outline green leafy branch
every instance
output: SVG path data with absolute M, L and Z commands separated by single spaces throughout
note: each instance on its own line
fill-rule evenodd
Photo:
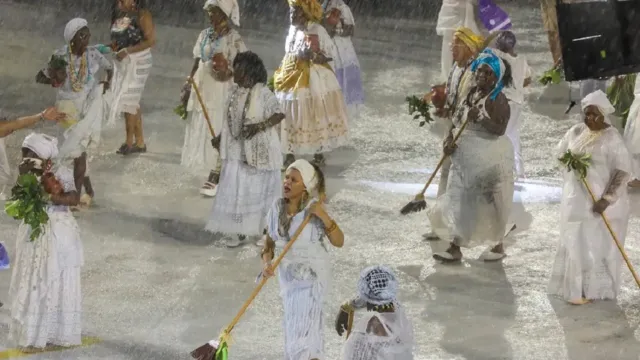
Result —
M 636 78 L 636 74 L 630 74 L 622 77 L 616 78 L 607 90 L 607 96 L 609 100 L 615 108 L 615 115 L 621 118 L 623 129 L 625 126 L 630 109 L 635 97 L 634 93 Z
M 10 216 L 17 220 L 21 220 L 31 227 L 30 241 L 37 239 L 42 233 L 44 225 L 48 222 L 49 218 L 46 209 L 48 202 L 47 195 L 37 177 L 33 174 L 28 173 L 20 176 L 11 191 L 12 195 L 9 201 L 5 202 L 5 212 Z
M 275 90 L 275 83 L 274 76 L 272 76 L 268 79 L 267 86 L 273 93 Z
M 409 115 L 412 115 L 414 120 L 420 119 L 419 126 L 422 127 L 427 123 L 433 122 L 433 120 L 429 111 L 431 106 L 424 99 L 414 95 L 412 96 L 408 96 L 405 100 L 408 104 L 408 111 Z
M 586 179 L 588 169 L 591 163 L 591 155 L 587 154 L 576 154 L 571 152 L 571 150 L 567 150 L 558 160 L 566 167 L 568 172 L 575 171 L 581 179 Z
M 187 113 L 186 106 L 183 104 L 181 104 L 174 108 L 174 113 L 179 116 L 182 120 L 186 120 L 187 118 Z
M 557 84 L 561 83 L 564 79 L 564 73 L 563 69 L 559 66 L 555 66 L 555 67 L 544 72 L 542 76 L 538 80 L 542 85 Z

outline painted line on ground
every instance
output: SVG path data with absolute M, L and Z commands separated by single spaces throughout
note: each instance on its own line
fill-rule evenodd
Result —
M 70 350 L 78 348 L 92 346 L 103 341 L 97 337 L 82 337 L 82 344 L 77 346 L 67 347 L 57 346 L 48 348 L 42 351 L 26 353 L 17 348 L 0 351 L 0 360 L 10 359 L 22 357 L 33 356 L 45 353 L 61 351 Z

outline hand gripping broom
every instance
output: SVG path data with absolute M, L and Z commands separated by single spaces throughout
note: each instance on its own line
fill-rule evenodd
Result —
M 425 193 L 443 164 L 447 157 L 447 155 L 443 154 L 435 169 L 430 176 L 421 192 L 415 196 L 413 200 L 405 205 L 400 211 L 402 215 L 419 212 L 426 209 Z M 502 31 L 497 31 L 490 34 L 485 40 L 482 48 L 472 60 L 478 57 L 493 41 Z M 453 139 L 453 145 L 457 141 L 468 122 L 468 118 L 462 125 L 460 129 Z
M 210 133 L 213 138 L 216 136 L 208 113 L 204 102 L 201 96 L 201 94 L 193 78 L 189 76 L 188 80 L 189 82 L 192 86 L 196 94 L 196 96 L 201 107 L 209 129 Z
M 586 179 L 587 171 L 591 160 L 589 155 L 579 155 L 573 153 L 568 149 L 561 158 L 557 159 L 566 166 L 568 171 L 576 171 L 577 175 L 585 187 L 591 198 L 594 204 L 598 201 Z M 623 247 L 611 226 L 606 216 L 603 211 L 601 217 L 607 228 L 613 240 L 621 254 L 635 281 L 640 289 L 640 280 Z
M 240 310 L 231 322 L 225 329 L 220 336 L 218 341 L 213 340 L 203 345 L 191 352 L 191 356 L 197 360 L 228 360 L 228 347 L 230 340 L 231 332 L 235 326 L 264 286 L 269 278 L 263 276 L 260 282 L 253 291 Z M 273 269 L 277 267 L 291 247 L 298 238 L 304 228 L 309 222 L 312 215 L 309 213 L 305 218 L 294 234 L 290 241 L 286 244 L 281 253 L 275 260 L 272 265 Z

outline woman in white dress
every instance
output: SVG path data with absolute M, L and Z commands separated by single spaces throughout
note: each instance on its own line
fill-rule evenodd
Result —
M 323 18 L 322 8 L 318 0 L 289 0 L 291 25 L 285 44 L 285 55 L 274 75 L 274 84 L 276 95 L 281 103 L 286 116 L 282 129 L 281 139 L 283 151 L 286 155 L 284 167 L 295 161 L 295 155 L 314 155 L 314 162 L 322 166 L 326 160 L 323 154 L 346 144 L 348 140 L 348 116 L 345 102 L 340 85 L 330 65 L 330 56 L 335 53 L 335 46 L 324 27 L 319 23 Z
M 529 66 L 524 55 L 515 53 L 516 37 L 511 31 L 505 31 L 500 33 L 496 40 L 496 49 L 493 50 L 498 56 L 510 65 L 512 80 L 512 85 L 504 88 L 503 92 L 509 101 L 510 109 L 510 117 L 506 132 L 506 134 L 511 141 L 514 149 L 514 171 L 516 178 L 520 178 L 524 176 L 524 164 L 521 153 L 520 134 L 522 111 L 525 99 L 524 90 L 531 82 L 532 70 Z
M 257 237 L 261 235 L 266 226 L 266 216 L 273 202 L 281 196 L 281 172 L 282 156 L 278 134 L 277 126 L 284 119 L 284 115 L 275 96 L 266 85 L 268 78 L 267 72 L 261 59 L 253 52 L 244 52 L 237 55 L 232 65 L 235 85 L 230 89 L 231 94 L 228 103 L 227 118 L 223 123 L 219 135 L 212 141 L 220 150 L 223 163 L 219 186 L 224 190 L 213 199 L 213 207 L 205 230 L 236 236 L 227 239 L 227 247 L 238 247 L 249 237 Z
M 46 69 L 40 71 L 36 78 L 37 82 L 58 88 L 56 108 L 67 115 L 66 121 L 60 124 L 66 129 L 59 137 L 61 145 L 58 157 L 60 162 L 73 163 L 74 174 L 77 191 L 80 195 L 84 186 L 85 193 L 81 198 L 81 203 L 88 207 L 95 195 L 91 183 L 89 171 L 89 158 L 88 151 L 95 148 L 99 144 L 102 127 L 106 115 L 104 94 L 109 89 L 113 71 L 113 65 L 97 48 L 88 46 L 91 35 L 86 19 L 76 18 L 68 22 L 64 31 L 64 38 L 67 45 L 55 51 Z M 97 78 L 100 70 L 105 70 L 107 80 L 100 82 Z
M 470 65 L 475 74 L 476 86 L 470 90 L 466 100 L 457 108 L 453 120 L 454 127 L 445 142 L 444 153 L 450 155 L 452 164 L 450 170 L 446 193 L 438 198 L 435 207 L 428 212 L 432 228 L 439 238 L 451 242 L 447 251 L 434 253 L 433 257 L 437 260 L 445 262 L 460 262 L 463 255 L 460 247 L 472 247 L 483 244 L 491 246 L 482 255 L 483 261 L 497 261 L 505 257 L 503 241 L 513 199 L 514 183 L 513 169 L 514 155 L 511 142 L 505 135 L 510 115 L 510 110 L 507 98 L 502 92 L 503 86 L 510 86 L 511 81 L 508 69 L 504 62 L 488 48 Z M 456 143 L 453 143 L 453 134 L 468 117 L 469 122 Z
M 343 347 L 342 360 L 412 360 L 414 339 L 412 323 L 397 300 L 398 281 L 390 268 L 383 266 L 373 266 L 362 270 L 358 284 L 358 298 L 342 306 L 336 321 L 336 330 L 341 337 L 345 330 L 350 331 L 350 335 Z M 348 329 L 350 316 L 358 308 L 366 308 L 367 313 L 353 324 L 352 329 Z
M 345 4 L 343 0 L 326 0 L 323 5 L 325 16 L 323 23 L 335 45 L 335 52 L 332 56 L 332 66 L 339 82 L 344 96 L 348 111 L 349 119 L 354 120 L 359 116 L 360 109 L 364 103 L 364 92 L 360 64 L 352 42 L 352 36 L 354 35 L 355 23 L 353 15 L 349 7 Z
M 239 8 L 236 0 L 208 0 L 205 4 L 204 9 L 210 18 L 211 26 L 201 32 L 193 49 L 194 63 L 190 76 L 198 87 L 204 102 L 215 132 L 220 133 L 227 114 L 227 102 L 229 95 L 229 90 L 233 84 L 232 73 L 232 65 L 236 55 L 247 50 L 245 45 L 240 35 L 232 26 L 239 26 Z M 210 170 L 207 179 L 201 188 L 200 193 L 205 196 L 211 197 L 215 196 L 220 176 L 221 161 L 219 153 L 211 147 L 211 136 L 204 113 L 195 93 L 191 88 L 191 84 L 187 81 L 183 98 L 183 102 L 189 112 L 182 151 L 181 164 L 186 167 L 199 171 Z
M 47 206 L 48 221 L 39 237 L 31 241 L 31 227 L 23 223 L 19 226 L 16 243 L 16 251 L 9 293 L 11 301 L 11 318 L 9 332 L 10 339 L 25 352 L 41 350 L 50 345 L 67 347 L 81 345 L 81 268 L 84 263 L 82 245 L 77 224 L 68 207 L 78 204 L 79 199 L 71 169 L 62 166 L 57 169 L 54 174 L 59 183 L 54 187 L 44 187 L 50 195 L 51 205 Z M 40 177 L 51 168 L 51 159 L 56 157 L 58 151 L 56 139 L 43 134 L 33 133 L 26 137 L 22 145 L 23 162 L 20 166 L 20 173 L 32 172 Z
M 454 39 L 454 35 L 457 29 L 463 27 L 467 28 L 476 34 L 482 34 L 477 24 L 476 17 L 477 0 L 444 0 L 440 9 L 437 21 L 436 30 L 437 34 L 443 37 L 442 41 L 441 56 L 441 64 L 442 80 L 448 79 L 454 60 L 450 51 L 450 47 Z
M 334 220 L 328 215 L 320 199 L 324 198 L 324 177 L 319 168 L 302 159 L 296 161 L 287 169 L 283 187 L 283 198 L 276 200 L 270 210 L 267 222 L 267 237 L 262 253 L 263 266 L 263 276 L 273 276 L 274 272 L 271 263 L 277 252 L 281 251 L 297 231 L 308 214 L 312 215 L 311 220 L 301 232 L 298 238 L 277 268 L 284 310 L 285 360 L 325 360 L 323 328 L 323 301 L 328 290 L 331 264 L 327 250 L 327 237 L 330 244 L 336 247 L 343 247 L 344 235 Z
M 630 156 L 622 138 L 619 133 L 610 123 L 608 117 L 615 111 L 604 92 L 599 90 L 585 97 L 582 101 L 584 121 L 573 126 L 565 135 L 558 146 L 557 153 L 558 158 L 568 150 L 575 154 L 590 154 L 592 163 L 588 169 L 586 180 L 598 200 L 595 204 L 575 171 L 565 172 L 561 212 L 559 245 L 548 289 L 549 293 L 560 296 L 572 304 L 584 304 L 592 300 L 603 299 L 616 299 L 621 285 L 621 267 L 623 263 L 622 257 L 600 214 L 605 214 L 620 242 L 624 245 L 630 213 L 630 207 L 626 184 L 631 174 L 631 165 Z

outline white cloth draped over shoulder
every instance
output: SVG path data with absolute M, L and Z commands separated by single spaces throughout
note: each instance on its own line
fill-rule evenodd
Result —
M 237 234 L 256 236 L 262 234 L 266 224 L 266 216 L 272 204 L 282 193 L 281 176 L 282 156 L 277 127 L 272 127 L 248 140 L 242 139 L 241 132 L 244 125 L 260 123 L 277 113 L 283 113 L 274 94 L 264 84 L 258 83 L 251 89 L 240 88 L 234 85 L 231 91 L 233 95 L 229 99 L 229 113 L 222 126 L 220 152 L 223 163 L 219 186 L 221 190 L 214 199 L 206 230 L 232 235 Z M 245 105 L 248 101 L 249 105 L 245 115 Z
M 593 201 L 581 181 L 574 172 L 569 172 L 564 168 L 564 182 L 561 209 L 559 245 L 548 289 L 549 293 L 561 296 L 568 301 L 586 299 L 615 299 L 620 289 L 622 257 L 600 215 L 593 212 Z M 613 127 L 596 132 L 590 131 L 585 124 L 581 123 L 572 127 L 565 135 L 559 144 L 556 153 L 558 158 L 569 149 L 575 154 L 591 154 L 591 164 L 588 170 L 586 179 L 597 199 L 603 195 L 615 170 L 631 173 L 631 163 L 629 153 L 619 132 Z M 622 184 L 613 198 L 614 202 L 604 212 L 619 240 L 624 245 L 629 217 L 630 207 L 626 184 Z
M 14 261 L 9 294 L 11 301 L 11 319 L 9 333 L 10 340 L 17 346 L 43 348 L 48 344 L 64 346 L 81 345 L 82 310 L 81 305 L 81 268 L 84 263 L 83 250 L 78 227 L 74 217 L 68 207 L 51 205 L 47 209 L 49 220 L 40 236 L 30 242 L 31 227 L 23 223 L 19 226 L 16 244 L 16 255 Z M 69 168 L 61 167 L 56 170 L 55 175 L 62 185 L 65 192 L 76 191 L 73 174 Z
M 351 334 L 344 345 L 342 355 L 342 360 L 414 360 L 413 351 L 414 340 L 413 327 L 404 310 L 400 305 L 396 304 L 394 312 L 389 312 L 379 313 L 374 311 L 366 312 L 363 317 L 359 319 L 354 323 Z M 374 318 L 378 320 L 386 332 L 387 336 L 380 336 L 373 333 L 369 326 Z
M 329 286 L 331 264 L 326 246 L 326 242 L 323 223 L 318 219 L 314 217 L 306 226 L 278 267 L 277 271 L 284 310 L 285 352 L 285 360 L 314 359 L 325 359 L 324 346 L 323 302 Z M 278 199 L 272 206 L 268 216 L 268 234 L 275 242 L 277 255 L 279 254 L 304 220 L 311 205 L 315 201 L 310 201 L 306 208 L 291 218 L 290 226 L 287 232 L 279 220 L 281 210 L 284 205 L 283 199 Z
M 640 179 L 640 76 L 637 75 L 634 90 L 634 100 L 630 108 L 630 109 L 624 131 L 624 139 L 632 158 L 633 171 L 632 178 L 636 179 Z
M 222 82 L 214 79 L 212 72 L 212 58 L 214 54 L 222 53 L 232 68 L 236 54 L 248 51 L 239 33 L 235 29 L 214 41 L 209 40 L 210 29 L 204 29 L 199 35 L 193 49 L 193 59 L 200 59 L 198 68 L 193 78 L 200 92 L 216 135 L 219 135 L 226 120 L 228 100 L 233 83 L 232 79 Z M 188 115 L 181 158 L 181 164 L 185 167 L 200 171 L 208 171 L 217 167 L 219 161 L 219 154 L 211 145 L 212 137 L 204 113 L 193 88 L 187 106 Z
M 348 144 L 348 117 L 346 105 L 340 85 L 333 70 L 322 65 L 311 64 L 309 74 L 309 87 L 298 87 L 283 91 L 277 91 L 276 95 L 282 106 L 286 117 L 282 124 L 281 139 L 284 154 L 308 155 L 327 152 Z M 304 32 L 291 25 L 285 44 L 285 57 L 279 71 L 285 71 L 295 64 L 297 55 L 307 47 L 307 36 L 316 35 L 319 41 L 320 51 L 329 57 L 335 52 L 335 45 L 326 31 L 320 24 L 312 23 Z

